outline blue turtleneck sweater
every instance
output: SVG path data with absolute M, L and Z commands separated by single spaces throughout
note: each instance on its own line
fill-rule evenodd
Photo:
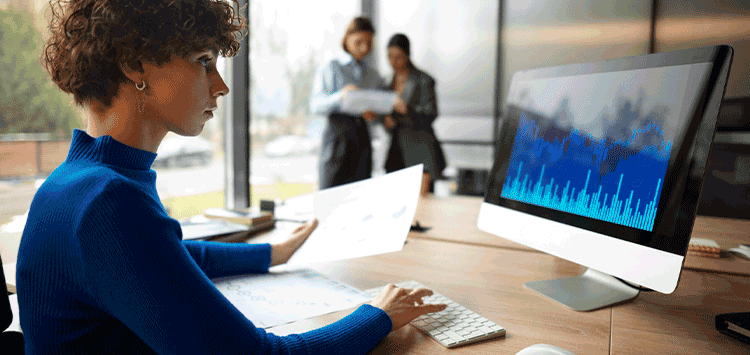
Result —
M 21 241 L 17 264 L 17 287 L 21 325 L 26 341 L 26 354 L 364 354 L 391 330 L 391 320 L 384 311 L 365 304 L 349 316 L 331 325 L 305 333 L 279 337 L 256 327 L 215 288 L 210 278 L 242 274 L 268 272 L 271 248 L 268 244 L 256 245 L 182 241 L 180 225 L 165 212 L 155 189 L 156 173 L 150 168 L 156 154 L 127 146 L 108 136 L 94 138 L 76 129 L 66 161 L 51 174 L 35 195 Z

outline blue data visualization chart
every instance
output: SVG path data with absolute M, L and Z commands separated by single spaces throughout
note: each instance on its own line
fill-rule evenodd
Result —
M 693 97 L 699 93 L 689 83 L 696 69 L 689 66 L 677 66 L 652 69 L 590 74 L 582 76 L 545 78 L 522 82 L 511 89 L 509 103 L 517 127 L 501 191 L 502 198 L 513 200 L 652 232 L 676 134 L 683 127 L 691 108 L 683 106 L 687 97 Z
M 629 139 L 621 141 L 612 141 L 606 138 L 596 139 L 575 129 L 567 132 L 552 126 L 543 129 L 530 113 L 522 112 L 508 173 L 502 191 L 502 197 L 649 231 L 652 229 L 672 145 L 670 141 L 663 140 L 664 132 L 657 125 L 648 125 L 644 128 L 633 131 Z

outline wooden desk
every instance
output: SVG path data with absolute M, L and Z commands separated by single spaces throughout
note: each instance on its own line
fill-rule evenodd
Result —
M 722 313 L 750 311 L 750 277 L 745 277 L 684 270 L 676 292 L 668 296 L 655 292 L 643 293 L 633 302 L 612 308 L 612 354 L 750 354 L 750 345 L 725 335 L 715 330 L 715 316 Z
M 577 354 L 609 354 L 611 310 L 607 309 L 586 313 L 574 312 L 557 305 L 523 287 L 523 283 L 537 279 L 561 277 L 579 274 L 583 271 L 576 265 L 545 254 L 419 239 L 412 239 L 400 252 L 344 261 L 311 265 L 313 269 L 363 290 L 401 281 L 416 280 L 506 328 L 506 337 L 455 349 L 447 350 L 411 326 L 407 326 L 391 334 L 377 345 L 371 354 L 513 354 L 528 346 L 539 343 L 548 343 L 568 349 Z M 268 329 L 275 334 L 282 335 L 307 331 L 329 324 L 349 314 L 350 310 Z
M 692 270 L 683 270 L 679 286 L 673 294 L 666 295 L 655 292 L 644 292 L 633 302 L 588 313 L 574 312 L 524 288 L 523 282 L 556 278 L 579 274 L 584 270 L 579 266 L 543 253 L 527 251 L 525 247 L 477 230 L 476 221 L 481 198 L 455 197 L 440 199 L 431 197 L 423 199 L 417 217 L 420 222 L 434 228 L 426 233 L 411 233 L 403 251 L 389 254 L 338 262 L 312 265 L 313 269 L 362 289 L 414 279 L 428 286 L 505 327 L 508 333 L 505 339 L 495 340 L 452 350 L 446 350 L 411 326 L 392 333 L 374 348 L 371 354 L 514 354 L 522 348 L 538 343 L 548 343 L 568 349 L 578 354 L 730 354 L 749 353 L 750 346 L 716 331 L 713 318 L 720 313 L 750 311 L 750 277 Z M 750 223 L 744 221 L 700 216 L 695 222 L 694 235 L 715 239 L 723 248 L 732 247 L 747 239 Z M 281 335 L 306 331 L 329 324 L 349 314 L 350 310 L 273 328 L 271 332 Z M 275 238 L 283 238 L 294 225 L 280 228 L 266 235 L 254 238 L 252 242 L 265 242 Z M 685 268 L 691 268 L 691 262 L 714 261 L 706 258 L 687 258 Z M 699 270 L 710 270 L 704 263 L 694 267 Z
M 333 278 L 363 289 L 415 279 L 506 328 L 507 337 L 449 350 L 445 349 L 410 325 L 392 333 L 373 349 L 372 354 L 514 354 L 525 347 L 539 343 L 554 344 L 578 354 L 732 354 L 747 353 L 750 346 L 716 331 L 713 324 L 715 314 L 750 310 L 750 278 L 686 270 L 675 293 L 668 295 L 653 292 L 643 293 L 633 302 L 591 312 L 574 312 L 523 287 L 524 282 L 575 275 L 583 272 L 579 266 L 547 254 L 414 238 L 400 252 L 337 262 L 315 264 L 310 267 Z M 330 324 L 349 314 L 352 309 L 269 329 L 273 334 L 282 335 L 303 332 Z
M 480 207 L 483 201 L 482 197 L 455 196 L 440 198 L 430 194 L 425 197 L 421 197 L 415 215 L 415 220 L 423 226 L 431 227 L 428 231 L 421 233 L 410 233 L 409 237 L 421 238 L 495 247 L 532 251 L 537 250 L 482 231 L 477 228 L 477 220 Z
M 750 244 L 750 221 L 746 220 L 702 216 L 698 216 L 695 221 L 692 234 L 693 237 L 707 238 L 715 240 L 720 246 L 724 250 L 736 247 L 740 244 Z M 722 258 L 716 259 L 687 255 L 683 268 L 689 269 L 745 275 L 750 275 L 750 261 L 726 252 L 722 252 Z
M 482 231 L 477 228 L 477 220 L 480 207 L 483 201 L 482 197 L 455 196 L 440 198 L 431 195 L 420 199 L 415 218 L 421 225 L 433 227 L 424 233 L 410 233 L 409 238 L 420 238 L 494 247 L 533 251 L 537 250 Z M 698 216 L 695 221 L 692 236 L 696 237 L 713 239 L 725 250 L 741 244 L 750 244 L 750 221 L 734 219 L 702 216 Z M 688 269 L 745 275 L 750 275 L 750 261 L 741 258 L 729 253 L 723 253 L 723 258 L 715 259 L 690 255 L 686 257 L 684 268 Z

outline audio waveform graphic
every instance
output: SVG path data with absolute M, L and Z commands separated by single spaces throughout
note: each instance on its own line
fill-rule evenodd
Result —
M 673 142 L 664 139 L 665 133 L 659 126 L 644 122 L 642 127 L 633 129 L 627 140 L 614 141 L 606 137 L 598 139 L 573 128 L 564 129 L 548 124 L 550 120 L 524 111 L 521 115 L 501 196 L 510 199 L 644 230 L 652 231 Z
M 654 199 L 645 204 L 642 213 L 640 209 L 642 202 L 639 198 L 633 207 L 633 189 L 627 199 L 623 201 L 620 195 L 622 184 L 623 175 L 620 176 L 616 194 L 610 197 L 605 192 L 602 199 L 602 185 L 598 186 L 595 193 L 589 193 L 588 187 L 591 171 L 588 171 L 584 188 L 578 192 L 570 186 L 570 180 L 567 181 L 565 187 L 560 190 L 560 185 L 556 183 L 552 177 L 547 185 L 542 185 L 544 170 L 543 166 L 541 175 L 536 183 L 530 182 L 528 173 L 521 178 L 521 166 L 515 179 L 507 181 L 506 185 L 503 189 L 503 197 L 557 210 L 564 211 L 609 222 L 650 231 L 652 230 L 658 204 L 658 197 L 662 181 L 658 180 L 654 190 Z

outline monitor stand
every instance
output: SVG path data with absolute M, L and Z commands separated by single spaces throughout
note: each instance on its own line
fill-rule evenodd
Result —
M 583 274 L 567 278 L 527 282 L 524 286 L 572 309 L 578 311 L 589 311 L 629 301 L 637 297 L 639 293 L 638 289 L 626 284 L 612 276 L 592 269 L 587 269 Z

